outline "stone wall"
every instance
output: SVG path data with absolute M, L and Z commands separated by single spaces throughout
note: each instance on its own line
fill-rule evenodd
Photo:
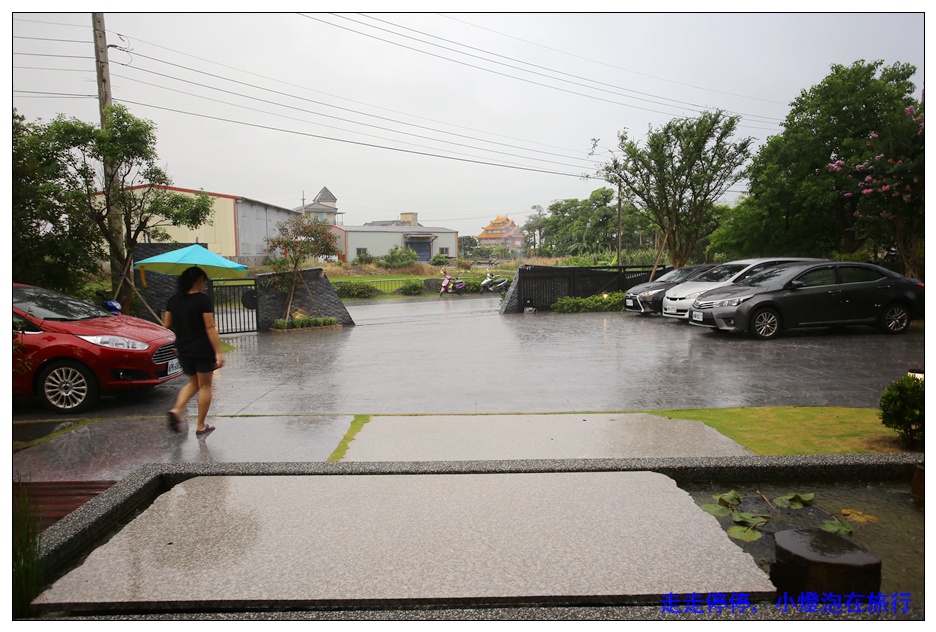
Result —
M 341 325 L 355 325 L 342 301 L 335 291 L 330 281 L 320 267 L 300 271 L 309 291 L 301 286 L 297 288 L 292 302 L 291 311 L 302 310 L 312 317 L 334 317 Z M 276 320 L 283 318 L 286 305 L 287 295 L 274 290 L 270 283 L 271 274 L 261 274 L 256 276 L 258 301 L 258 331 L 263 332 L 269 330 Z
M 499 311 L 500 314 L 515 313 L 521 312 L 523 311 L 519 304 L 519 293 L 518 289 L 519 285 L 519 278 L 520 274 L 518 269 L 508 289 L 505 297 L 501 304 Z

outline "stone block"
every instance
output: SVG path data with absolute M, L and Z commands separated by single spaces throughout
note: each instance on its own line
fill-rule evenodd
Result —
M 775 534 L 776 550 L 776 563 L 771 566 L 770 578 L 779 591 L 795 595 L 806 592 L 846 595 L 853 592 L 864 595 L 881 590 L 881 560 L 875 556 L 842 537 L 819 529 L 784 530 Z

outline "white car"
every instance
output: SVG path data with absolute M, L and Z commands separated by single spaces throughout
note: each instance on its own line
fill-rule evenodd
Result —
M 787 262 L 806 262 L 821 261 L 821 259 L 775 257 L 738 260 L 719 265 L 701 274 L 692 281 L 675 286 L 666 291 L 662 305 L 662 314 L 669 318 L 688 319 L 690 309 L 694 301 L 698 296 L 706 291 L 732 284 L 760 271 L 777 264 Z

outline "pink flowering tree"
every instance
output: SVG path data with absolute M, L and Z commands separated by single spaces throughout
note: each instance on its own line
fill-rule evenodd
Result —
M 828 164 L 828 168 L 836 177 L 836 189 L 855 218 L 856 227 L 870 240 L 885 246 L 895 248 L 907 276 L 922 278 L 923 271 L 924 219 L 924 114 L 921 107 L 907 106 L 903 119 L 896 125 L 889 126 L 888 132 L 871 133 L 864 143 L 864 152 L 855 152 L 853 160 L 839 159 Z

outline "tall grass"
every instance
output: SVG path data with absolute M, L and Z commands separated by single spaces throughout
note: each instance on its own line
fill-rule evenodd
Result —
M 41 571 L 39 560 L 39 548 L 40 536 L 38 523 L 37 508 L 33 505 L 25 488 L 17 476 L 17 492 L 13 500 L 13 618 L 22 618 L 29 615 L 29 604 L 38 595 L 42 584 Z

